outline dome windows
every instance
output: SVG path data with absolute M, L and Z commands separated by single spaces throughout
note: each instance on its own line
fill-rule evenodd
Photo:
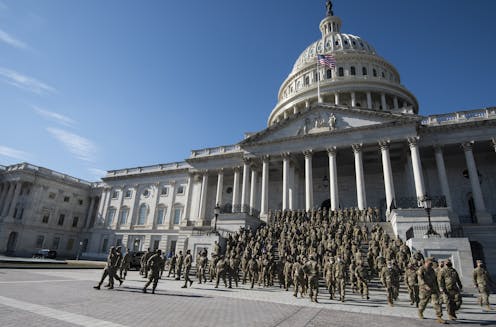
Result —
M 330 69 L 329 68 L 326 72 L 326 77 L 327 79 L 331 79 L 332 77 L 332 70 Z
M 362 74 L 363 76 L 367 76 L 368 74 L 367 68 L 366 67 L 362 67 Z
M 343 67 L 339 67 L 338 70 L 338 75 L 339 77 L 343 77 L 344 75 L 344 69 Z
M 373 76 L 376 77 L 377 77 L 377 71 L 374 67 L 373 72 Z
M 355 76 L 356 74 L 356 68 L 353 66 L 351 66 L 350 69 L 350 75 Z

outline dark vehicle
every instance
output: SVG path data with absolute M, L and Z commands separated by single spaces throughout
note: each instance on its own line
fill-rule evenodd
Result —
M 56 259 L 57 253 L 55 250 L 43 249 L 41 249 L 32 255 L 32 258 L 43 259 Z
M 142 267 L 141 266 L 140 262 L 141 258 L 145 253 L 144 251 L 137 251 L 139 252 L 135 252 L 131 253 L 130 269 L 134 269 L 138 270 Z

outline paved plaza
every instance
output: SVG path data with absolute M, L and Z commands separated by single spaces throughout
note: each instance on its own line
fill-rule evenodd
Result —
M 1 269 L 0 274 L 0 326 L 196 326 L 361 326 L 396 326 L 400 323 L 406 326 L 436 326 L 433 308 L 429 307 L 425 313 L 426 319 L 421 321 L 416 318 L 417 311 L 408 304 L 405 293 L 400 295 L 400 301 L 392 308 L 387 306 L 384 293 L 378 290 L 372 291 L 370 301 L 361 300 L 357 295 L 349 294 L 345 303 L 329 300 L 326 292 L 321 288 L 318 304 L 312 303 L 307 299 L 294 298 L 291 292 L 286 292 L 278 288 L 228 289 L 221 286 L 216 290 L 211 283 L 199 285 L 195 282 L 192 288 L 181 289 L 183 283 L 167 278 L 161 279 L 155 295 L 141 293 L 145 280 L 133 271 L 123 285 L 112 290 L 95 290 L 91 287 L 100 279 L 101 270 L 37 269 Z M 470 326 L 496 326 L 496 312 L 486 312 L 476 305 L 476 297 L 466 297 L 458 321 L 449 323 Z

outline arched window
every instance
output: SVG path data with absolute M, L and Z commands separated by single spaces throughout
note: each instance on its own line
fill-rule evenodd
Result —
M 139 209 L 138 225 L 145 225 L 147 216 L 147 208 L 146 204 L 142 204 Z
M 376 77 L 377 77 L 377 70 L 375 69 L 373 69 L 373 76 Z
M 310 82 L 309 76 L 305 76 L 304 80 L 304 84 L 305 86 L 309 85 L 309 80 Z
M 338 71 L 338 75 L 341 77 L 344 76 L 344 71 L 343 67 L 339 67 Z
M 107 214 L 107 226 L 113 225 L 112 224 L 115 216 L 116 210 L 114 207 L 110 207 Z
M 157 214 L 157 224 L 159 225 L 163 225 L 164 223 L 164 219 L 166 212 L 166 207 L 162 206 L 161 205 L 158 209 Z
M 327 79 L 331 79 L 332 77 L 332 70 L 330 69 L 329 68 L 326 72 L 326 77 Z
M 362 75 L 365 76 L 368 74 L 367 68 L 366 67 L 362 67 Z
M 356 70 L 354 66 L 351 66 L 350 70 L 350 74 L 353 76 L 357 75 L 356 74 Z
M 129 210 L 127 207 L 122 207 L 120 213 L 120 224 L 126 224 L 127 222 L 127 218 Z

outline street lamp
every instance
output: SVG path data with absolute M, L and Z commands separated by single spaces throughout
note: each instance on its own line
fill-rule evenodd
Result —
M 214 209 L 214 214 L 215 218 L 214 225 L 214 233 L 217 233 L 217 220 L 218 216 L 220 213 L 220 208 L 219 204 L 216 204 L 215 208 Z
M 432 236 L 439 236 L 439 235 L 433 228 L 431 221 L 431 219 L 432 199 L 427 195 L 425 195 L 422 200 L 422 202 L 423 206 L 427 213 L 428 219 L 428 229 L 424 237 L 428 238 Z
M 80 260 L 79 259 L 81 253 L 81 250 L 83 245 L 83 241 L 80 241 L 79 244 L 78 253 L 77 251 L 77 256 L 76 260 Z

